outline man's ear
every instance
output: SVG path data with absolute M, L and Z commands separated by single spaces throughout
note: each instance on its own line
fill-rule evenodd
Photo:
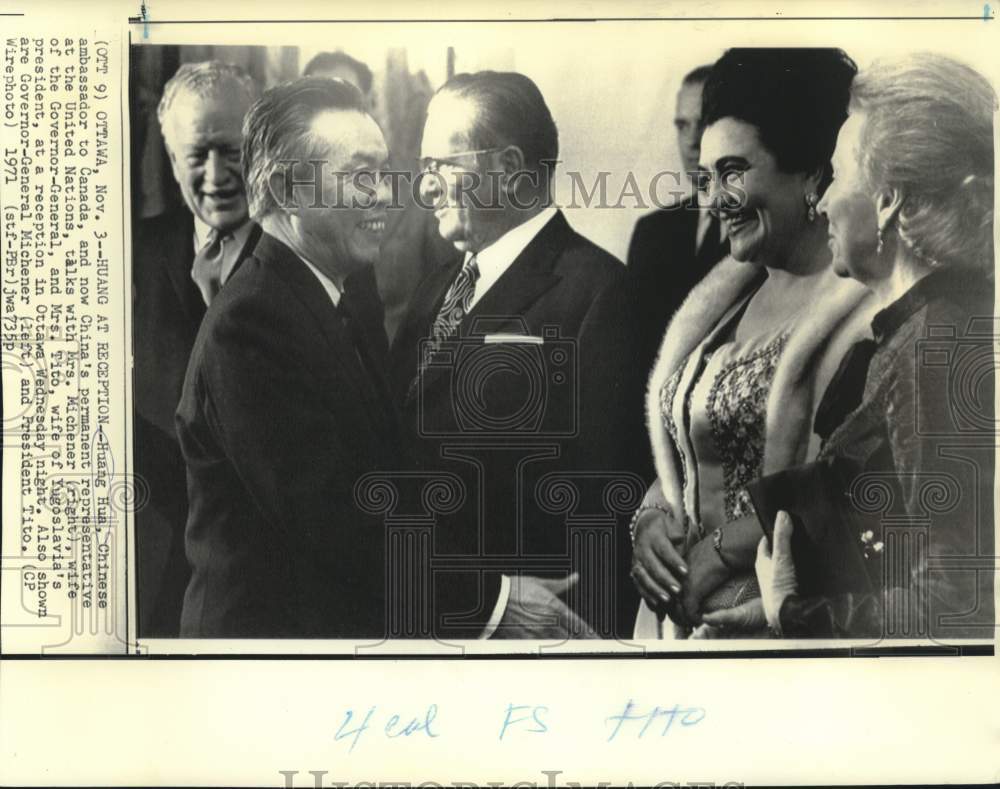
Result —
M 818 195 L 820 191 L 820 184 L 822 183 L 825 172 L 825 167 L 821 167 L 806 174 L 805 183 L 806 194 L 814 193 Z
M 498 159 L 504 175 L 504 191 L 509 199 L 515 198 L 521 179 L 528 175 L 525 169 L 525 157 L 522 150 L 517 145 L 509 145 L 497 154 Z
M 875 199 L 877 219 L 877 225 L 880 230 L 885 230 L 895 219 L 902 205 L 904 198 L 897 189 L 893 188 L 879 190 L 875 195 Z
M 282 169 L 277 169 L 268 177 L 268 188 L 274 203 L 287 212 L 293 212 L 299 207 L 296 203 L 292 183 L 291 173 L 289 171 L 286 178 L 286 171 Z
M 526 159 L 522 150 L 517 145 L 509 145 L 497 153 L 498 159 L 504 173 L 509 177 L 517 173 L 524 171 Z

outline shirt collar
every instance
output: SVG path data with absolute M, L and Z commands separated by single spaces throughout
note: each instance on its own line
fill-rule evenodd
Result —
M 225 234 L 231 240 L 226 242 L 223 249 L 223 260 L 220 272 L 220 284 L 225 284 L 231 273 L 241 252 L 245 246 L 253 230 L 253 223 L 248 219 L 235 230 L 229 231 Z M 196 253 L 207 243 L 209 234 L 213 231 L 212 227 L 197 217 L 194 217 L 194 249 Z
M 207 243 L 209 235 L 214 229 L 195 215 L 194 220 L 194 248 L 196 252 L 199 250 Z M 244 246 L 250 235 L 253 227 L 252 223 L 248 218 L 244 223 L 234 230 L 226 232 L 226 235 L 231 237 L 238 242 L 236 246 L 240 249 Z
M 476 254 L 477 265 L 480 273 L 476 284 L 475 299 L 478 300 L 505 272 L 530 243 L 556 214 L 558 209 L 554 206 L 548 206 L 539 213 L 508 231 L 493 243 Z M 472 255 L 467 252 L 465 259 L 466 263 Z
M 335 283 L 316 266 L 303 258 L 300 258 L 320 282 L 335 307 L 339 306 L 342 295 L 340 290 Z

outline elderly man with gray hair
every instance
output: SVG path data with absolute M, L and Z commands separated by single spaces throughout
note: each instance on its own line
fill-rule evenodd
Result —
M 242 68 L 218 61 L 183 64 L 166 84 L 157 112 L 172 169 L 184 206 L 136 224 L 133 241 L 135 428 L 136 470 L 149 486 L 149 502 L 136 512 L 139 607 L 139 633 L 144 636 L 177 636 L 182 598 L 190 574 L 183 550 L 183 533 L 188 511 L 184 466 L 173 423 L 192 346 L 207 305 L 256 244 L 261 229 L 249 219 L 240 165 L 243 118 L 258 93 L 252 79 Z

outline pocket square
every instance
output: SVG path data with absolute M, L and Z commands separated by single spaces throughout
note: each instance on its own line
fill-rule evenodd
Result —
M 511 333 L 497 333 L 484 335 L 483 344 L 501 344 L 506 343 L 527 344 L 542 345 L 544 342 L 544 338 L 540 336 Z

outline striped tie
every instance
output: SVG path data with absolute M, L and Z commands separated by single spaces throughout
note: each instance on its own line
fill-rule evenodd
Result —
M 418 371 L 409 388 L 408 396 L 415 394 L 420 377 L 445 340 L 455 333 L 470 308 L 475 291 L 475 286 L 480 274 L 475 254 L 464 265 L 447 292 L 442 305 L 435 319 L 429 341 L 423 346 L 423 352 Z

